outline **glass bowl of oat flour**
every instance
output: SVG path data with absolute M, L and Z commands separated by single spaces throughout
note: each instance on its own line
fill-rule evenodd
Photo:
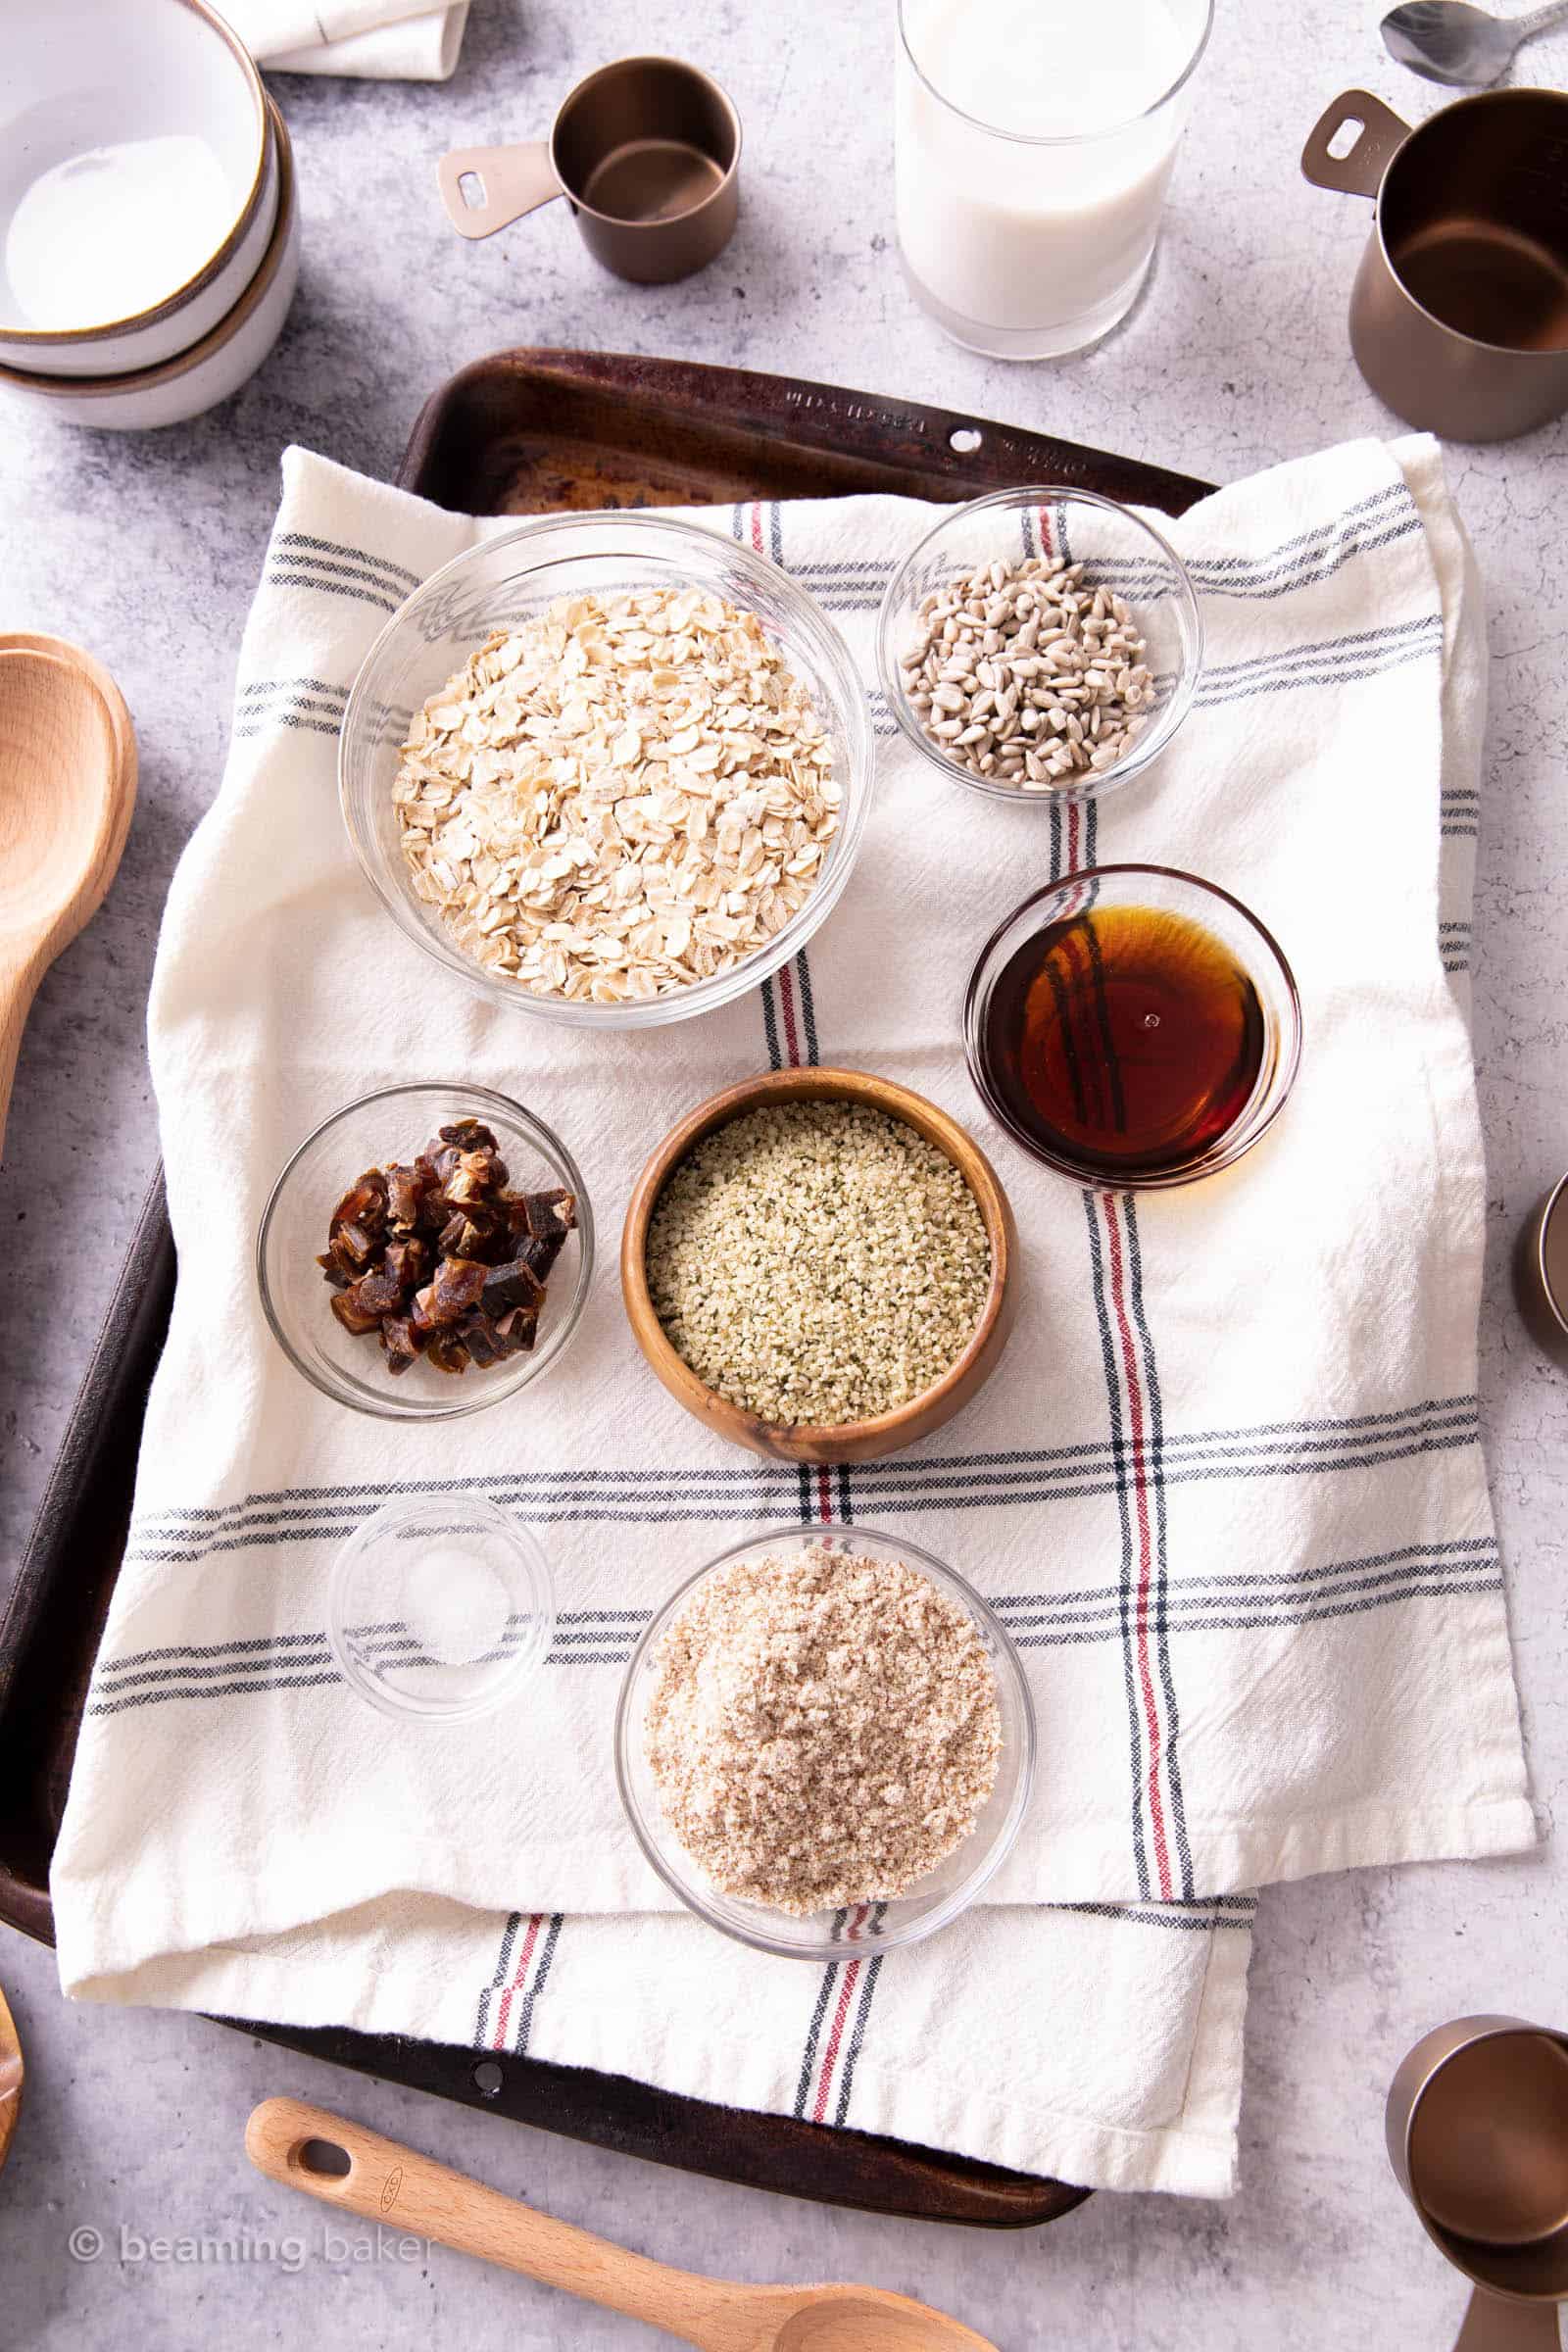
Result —
M 1011 1849 L 1029 1800 L 1036 1740 L 1032 1702 L 1015 1649 L 992 1609 L 958 1575 L 916 1544 L 860 1526 L 834 1522 L 757 1533 L 697 1570 L 653 1617 L 629 1663 L 615 1719 L 615 1775 L 630 1826 L 650 1865 L 686 1906 L 726 1935 L 768 1954 L 823 1962 L 916 1942 L 946 1927 L 973 1902 Z M 873 1843 L 883 1857 L 868 1881 L 852 1877 Z M 926 1847 L 947 1844 L 927 1865 Z
M 861 842 L 873 785 L 874 748 L 866 693 L 840 631 L 779 565 L 713 529 L 647 512 L 543 517 L 475 544 L 416 588 L 383 629 L 358 674 L 341 726 L 338 784 L 346 828 L 367 876 L 398 926 L 436 961 L 497 1005 L 582 1028 L 649 1027 L 689 1017 L 743 996 L 801 950 L 840 899 Z

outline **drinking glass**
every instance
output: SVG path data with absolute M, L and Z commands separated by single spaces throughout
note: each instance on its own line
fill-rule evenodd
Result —
M 1084 8 L 1079 0 L 900 0 L 895 140 L 897 226 L 902 260 L 917 301 L 956 342 L 989 356 L 1026 360 L 1066 356 L 1100 339 L 1126 316 L 1149 270 L 1193 74 L 1208 39 L 1213 0 L 1115 0 L 1111 7 Z

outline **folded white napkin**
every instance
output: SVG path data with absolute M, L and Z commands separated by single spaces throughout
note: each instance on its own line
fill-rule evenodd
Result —
M 470 0 L 452 0 L 449 6 L 431 8 L 428 0 L 224 0 L 224 14 L 259 63 L 270 71 L 391 79 L 448 80 L 457 66 Z
M 850 890 L 808 953 L 727 1011 L 649 1034 L 593 1040 L 484 1006 L 401 938 L 357 873 L 335 811 L 333 741 L 345 692 L 374 632 L 413 583 L 493 525 L 444 514 L 296 451 L 245 646 L 226 778 L 172 887 L 151 1009 L 151 1047 L 182 1281 L 147 1425 L 132 1532 L 94 1679 L 53 1877 L 62 1980 L 73 1992 L 474 2039 L 808 2113 L 1108 2184 L 1223 2189 L 1233 2165 L 1250 1886 L 1334 1866 L 1522 1848 L 1534 1836 L 1474 1399 L 1483 1175 L 1463 1004 L 1485 661 L 1475 584 L 1432 443 L 1353 444 L 1214 495 L 1172 529 L 1203 598 L 1208 655 L 1196 711 L 1150 778 L 1088 809 L 981 804 L 936 777 L 880 719 L 878 797 Z M 627 1330 L 609 1264 L 563 1361 L 521 1400 L 456 1424 L 398 1431 L 322 1403 L 272 1347 L 249 1285 L 252 1239 L 270 1180 L 304 1131 L 351 1095 L 413 1076 L 465 1076 L 523 1096 L 577 1153 L 609 1249 L 641 1158 L 685 1106 L 769 1061 L 819 1059 L 884 1070 L 940 1101 L 983 1138 L 1021 1224 L 1026 1303 L 1004 1365 L 963 1417 L 906 1455 L 831 1477 L 747 1461 L 697 1426 L 652 1380 Z M 834 1510 L 925 1543 L 998 1601 L 1033 1679 L 1042 1745 L 1032 1814 L 981 1915 L 923 1949 L 826 1973 L 732 1951 L 671 1908 L 622 1825 L 607 1758 L 618 1669 L 636 1626 L 680 1575 L 743 1532 Z M 983 1118 L 957 1042 L 961 982 L 1000 912 L 1052 872 L 1132 857 L 1200 870 L 1241 895 L 1282 941 L 1302 989 L 1307 1048 L 1296 1095 L 1271 1135 L 1229 1175 L 1164 1195 L 1083 1192 L 1029 1162 Z M 555 1559 L 562 1631 L 528 1704 L 448 1732 L 392 1734 L 337 1680 L 321 1630 L 331 1551 L 390 1484 L 471 1480 L 536 1527 Z M 856 500 L 707 513 L 783 561 L 834 612 L 865 668 L 880 586 L 930 512 L 908 501 Z

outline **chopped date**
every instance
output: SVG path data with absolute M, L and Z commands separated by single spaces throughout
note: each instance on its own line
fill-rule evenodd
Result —
M 496 1319 L 495 1329 L 505 1354 L 531 1350 L 535 1343 L 538 1325 L 538 1308 L 516 1308 Z
M 554 1189 L 524 1196 L 527 1204 L 529 1231 L 537 1239 L 563 1238 L 576 1224 L 576 1204 L 574 1195 L 563 1189 Z
M 427 1241 L 416 1235 L 388 1246 L 386 1252 L 386 1269 L 395 1278 L 404 1296 L 424 1282 L 431 1268 L 431 1250 Z
M 388 1314 L 379 1324 L 380 1341 L 388 1362 L 388 1368 L 395 1375 L 400 1375 L 417 1360 L 423 1343 L 422 1336 L 416 1332 L 411 1317 L 401 1314 Z
M 510 1229 L 503 1213 L 492 1204 L 476 1201 L 457 1208 L 440 1231 L 436 1245 L 443 1254 L 496 1261 L 510 1254 L 511 1241 Z
M 538 1308 L 545 1295 L 544 1286 L 526 1262 L 520 1258 L 488 1272 L 481 1289 L 481 1301 L 486 1313 L 498 1316 L 513 1308 Z
M 380 1170 L 371 1170 L 363 1175 L 338 1203 L 329 1223 L 329 1238 L 335 1238 L 342 1228 L 359 1225 L 371 1234 L 381 1231 L 386 1219 L 388 1197 L 388 1176 Z
M 333 1314 L 344 1328 L 356 1336 L 367 1336 L 377 1329 L 380 1318 L 376 1313 L 366 1310 L 358 1302 L 356 1296 L 357 1285 L 335 1292 L 329 1302 Z
M 326 1250 L 316 1259 L 332 1294 L 328 1302 L 340 1325 L 356 1336 L 377 1335 L 390 1371 L 399 1376 L 422 1355 L 439 1370 L 456 1376 L 472 1364 L 485 1369 L 534 1348 L 548 1278 L 576 1220 L 575 1198 L 560 1187 L 529 1194 L 511 1192 L 509 1173 L 494 1133 L 476 1118 L 444 1125 L 413 1161 L 366 1171 L 343 1196 L 329 1218 Z
M 397 1312 L 403 1306 L 404 1295 L 402 1287 L 383 1260 L 381 1266 L 366 1273 L 346 1296 L 352 1297 L 358 1311 L 372 1315 L 377 1321 L 384 1315 Z
M 352 1272 L 363 1270 L 369 1262 L 377 1248 L 376 1238 L 358 1221 L 349 1221 L 340 1226 L 332 1237 L 332 1250 L 340 1266 Z
M 391 1162 L 386 1171 L 388 1194 L 388 1217 L 394 1226 L 404 1231 L 413 1228 L 418 1220 L 423 1200 L 438 1187 L 435 1172 L 428 1161 L 423 1158 L 412 1165 Z
M 541 1285 L 546 1282 L 564 1243 L 565 1234 L 564 1230 L 529 1240 L 517 1253 L 520 1259 L 529 1266 Z
M 466 1346 L 457 1334 L 443 1331 L 432 1334 L 426 1342 L 426 1357 L 435 1367 L 445 1373 L 460 1374 L 466 1369 L 470 1359 Z
M 466 1346 L 470 1363 L 487 1369 L 501 1360 L 501 1351 L 496 1343 L 493 1327 L 482 1314 L 474 1313 L 465 1318 L 456 1335 Z
M 431 1283 L 414 1297 L 414 1317 L 416 1329 L 432 1329 L 455 1325 L 466 1311 L 478 1303 L 485 1289 L 489 1271 L 482 1262 L 453 1257 L 439 1259 Z

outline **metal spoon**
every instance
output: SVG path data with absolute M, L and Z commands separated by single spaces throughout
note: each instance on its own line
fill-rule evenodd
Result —
M 748 2286 L 670 2269 L 570 2227 L 342 2118 L 281 2097 L 254 2109 L 246 2132 L 246 2153 L 265 2176 L 396 2231 L 416 2233 L 662 2328 L 703 2352 L 997 2352 L 994 2346 L 959 2323 L 902 2295 L 859 2285 Z
M 1424 77 L 1443 84 L 1479 87 L 1495 83 L 1505 73 L 1518 46 L 1568 17 L 1568 0 L 1557 0 L 1524 16 L 1504 21 L 1463 0 L 1406 0 L 1382 20 L 1381 30 L 1386 49 L 1394 59 Z

